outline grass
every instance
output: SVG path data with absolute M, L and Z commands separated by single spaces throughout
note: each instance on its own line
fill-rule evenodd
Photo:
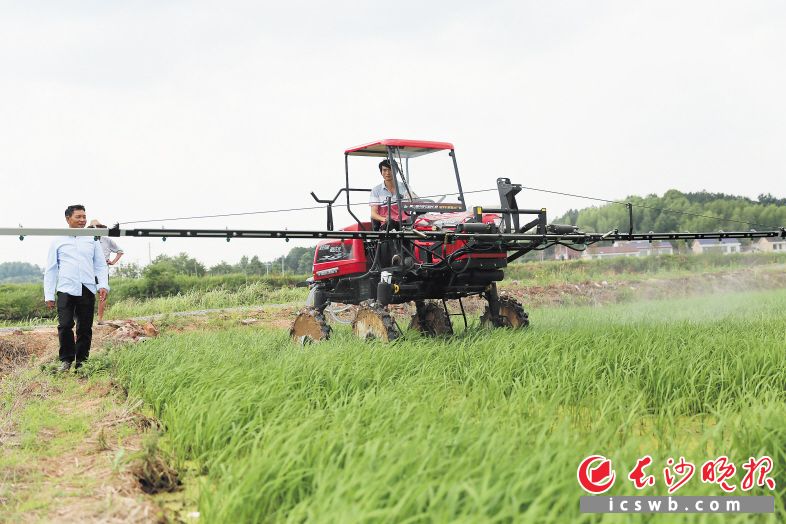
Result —
M 621 522 L 625 517 L 581 515 L 578 510 L 577 464 L 588 455 L 600 452 L 613 460 L 619 476 L 613 495 L 635 494 L 625 476 L 640 455 L 651 454 L 659 472 L 668 457 L 684 456 L 697 464 L 724 453 L 739 465 L 750 456 L 772 455 L 778 491 L 751 494 L 775 494 L 776 515 L 760 516 L 759 522 L 783 521 L 786 443 L 786 290 L 591 308 L 569 308 L 532 311 L 533 328 L 523 332 L 469 330 L 449 339 L 427 340 L 411 337 L 390 345 L 360 343 L 340 328 L 328 343 L 302 348 L 290 344 L 285 333 L 248 328 L 164 336 L 127 351 L 113 353 L 116 374 L 132 394 L 144 398 L 167 428 L 166 442 L 176 457 L 207 473 L 200 487 L 199 510 L 208 522 L 318 521 L 323 522 Z M 743 522 L 744 516 L 662 516 L 666 521 Z M 720 488 L 701 483 L 696 476 L 678 495 L 721 495 Z M 662 474 L 655 488 L 643 494 L 664 495 Z
M 105 312 L 105 319 L 124 319 L 136 317 L 198 310 L 219 309 L 270 304 L 304 303 L 309 289 L 302 287 L 286 287 L 274 288 L 264 282 L 253 282 L 233 290 L 221 288 L 204 291 L 194 290 L 171 296 L 145 299 L 128 298 L 117 300 L 110 294 L 107 308 Z M 30 328 L 56 324 L 56 318 L 46 318 L 35 317 L 19 320 L 0 320 L 0 328 L 9 326 Z
M 46 317 L 50 317 L 54 314 L 47 307 L 44 301 L 43 284 L 4 284 L 0 286 L 0 321 L 4 320 L 31 319 Z
M 32 329 L 39 326 L 49 326 L 57 324 L 57 318 L 37 317 L 33 317 L 31 318 L 26 318 L 18 320 L 0 320 L 0 328 L 12 327 L 19 328 L 23 330 L 28 329 Z
M 513 263 L 506 271 L 506 278 L 510 280 L 518 280 L 527 285 L 569 284 L 590 281 L 612 280 L 617 281 L 656 276 L 660 278 L 672 278 L 701 273 L 713 273 L 774 264 L 786 264 L 786 254 L 774 253 L 745 253 L 725 255 L 711 253 L 699 255 L 685 254 L 638 257 L 621 257 L 591 260 L 580 259 L 560 262 L 549 261 L 541 262 Z
M 197 310 L 216 309 L 249 306 L 271 303 L 275 304 L 297 302 L 304 302 L 308 292 L 307 288 L 284 287 L 280 288 L 271 288 L 268 284 L 257 282 L 241 287 L 233 291 L 221 288 L 207 291 L 191 291 L 173 296 L 148 299 L 128 298 L 113 302 L 111 296 L 105 315 L 106 319 L 119 318 L 125 318 Z

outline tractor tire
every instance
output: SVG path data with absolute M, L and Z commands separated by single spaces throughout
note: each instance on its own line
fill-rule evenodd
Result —
M 398 338 L 399 334 L 395 322 L 389 312 L 379 303 L 372 301 L 364 301 L 359 307 L 356 316 L 352 323 L 352 327 L 353 331 L 357 337 L 364 341 L 375 340 L 386 342 L 390 342 Z
M 290 338 L 295 342 L 304 345 L 315 342 L 319 342 L 330 338 L 331 328 L 327 323 L 323 313 L 315 308 L 311 307 L 303 308 L 293 322 L 290 331 Z
M 412 315 L 409 328 L 416 330 L 425 336 L 433 337 L 440 336 L 448 336 L 453 335 L 453 330 L 450 318 L 446 313 L 444 308 L 441 303 L 434 301 L 426 302 L 416 313 Z
M 499 323 L 493 321 L 489 307 L 487 305 L 484 313 L 480 319 L 481 327 L 488 328 L 503 327 L 507 327 L 515 329 L 526 328 L 529 324 L 528 314 L 524 310 L 520 302 L 513 297 L 505 296 L 499 297 Z

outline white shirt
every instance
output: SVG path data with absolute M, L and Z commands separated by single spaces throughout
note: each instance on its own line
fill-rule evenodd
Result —
M 64 236 L 55 238 L 52 242 L 48 253 L 44 276 L 44 293 L 46 301 L 54 301 L 56 292 L 64 292 L 74 296 L 81 296 L 83 285 L 95 294 L 97 287 L 109 290 L 108 279 L 108 269 L 100 242 L 89 236 Z M 98 280 L 98 286 L 96 286 L 96 276 Z
M 105 260 L 108 260 L 112 252 L 120 254 L 124 253 L 123 251 L 117 244 L 113 239 L 107 236 L 101 236 L 100 239 L 101 246 L 104 254 Z
M 383 182 L 373 188 L 370 195 L 369 204 L 372 206 L 386 204 L 388 196 L 391 200 L 391 204 L 397 204 L 397 197 L 390 191 L 388 190 Z M 410 199 L 414 199 L 418 197 L 414 192 L 410 191 L 409 194 Z M 401 194 L 402 201 L 408 197 L 404 194 Z M 406 188 L 402 188 L 406 193 Z

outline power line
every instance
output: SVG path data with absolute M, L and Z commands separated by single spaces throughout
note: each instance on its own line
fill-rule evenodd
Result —
M 135 224 L 155 222 L 160 222 L 184 220 L 227 217 L 277 213 L 321 209 L 325 209 L 323 204 L 318 206 L 314 206 L 268 210 L 264 210 L 243 212 L 193 216 L 181 217 L 174 217 L 155 219 L 133 220 L 118 222 L 118 224 Z M 442 193 L 435 195 L 426 195 L 421 198 L 430 198 L 442 196 L 448 196 L 457 195 L 460 193 Z M 465 191 L 464 194 L 478 193 L 492 191 L 496 191 L 496 187 L 491 189 L 476 190 L 470 191 Z M 358 205 L 367 204 L 367 202 L 353 202 L 349 205 Z
M 584 195 L 521 185 L 522 189 L 552 194 L 626 206 L 629 204 L 636 208 L 653 210 L 719 221 L 773 229 L 779 227 L 769 225 L 685 211 L 642 204 L 625 202 Z M 118 224 L 133 224 L 197 219 L 214 218 L 267 214 L 324 209 L 324 205 L 303 207 L 230 213 L 181 217 L 125 221 Z M 468 191 L 463 194 L 471 194 L 495 191 L 498 188 L 490 188 Z M 454 196 L 460 193 L 441 193 L 433 195 L 426 195 L 421 198 L 430 198 L 442 196 Z M 366 202 L 353 202 L 349 205 L 359 205 L 366 204 Z
M 661 208 L 639 204 L 631 204 L 635 207 L 657 210 L 663 212 L 668 212 L 691 216 L 716 220 L 724 222 L 736 223 L 773 229 L 777 228 L 779 226 L 774 226 L 750 222 L 737 220 L 726 218 L 683 211 L 666 208 Z
M 776 228 L 779 226 L 774 226 L 745 221 L 736 220 L 722 217 L 701 214 L 684 211 L 668 208 L 664 208 L 642 204 L 630 203 L 632 207 L 655 210 L 662 212 L 667 212 L 684 215 L 710 219 L 727 222 L 743 224 L 753 226 L 758 226 L 768 228 Z M 624 202 L 583 195 L 561 192 L 539 188 L 520 186 L 524 189 L 560 195 L 580 198 L 608 203 L 627 206 L 629 202 Z
M 265 210 L 244 212 L 194 216 L 180 217 L 173 217 L 156 219 L 134 220 L 120 222 L 117 224 L 132 224 L 156 222 L 161 222 L 181 220 L 201 219 L 251 215 L 260 214 L 267 214 L 318 209 L 323 209 L 325 206 L 309 206 L 311 207 L 289 208 L 285 209 Z

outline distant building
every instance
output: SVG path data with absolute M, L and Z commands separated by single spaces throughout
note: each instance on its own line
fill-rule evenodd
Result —
M 628 245 L 637 248 L 640 256 L 657 255 L 670 255 L 674 253 L 674 250 L 672 246 L 669 242 L 657 241 L 650 242 L 645 240 L 633 241 L 627 242 Z
M 587 248 L 583 254 L 583 258 L 592 259 L 596 259 L 616 257 L 636 257 L 640 256 L 640 250 L 634 246 L 624 245 L 619 245 L 616 244 L 609 246 L 600 246 L 594 245 Z
M 583 258 L 591 259 L 595 259 L 615 257 L 632 257 L 653 256 L 669 254 L 673 254 L 674 250 L 670 243 L 659 241 L 650 242 L 646 241 L 618 241 L 610 246 L 591 246 L 583 252 Z
M 761 238 L 757 241 L 752 243 L 752 251 L 763 252 L 767 252 L 786 253 L 786 239 L 777 237 L 772 238 Z
M 720 240 L 716 239 L 699 239 L 693 240 L 691 247 L 691 251 L 696 254 L 711 253 L 720 253 L 724 254 L 741 253 L 741 244 L 737 239 L 725 238 Z

